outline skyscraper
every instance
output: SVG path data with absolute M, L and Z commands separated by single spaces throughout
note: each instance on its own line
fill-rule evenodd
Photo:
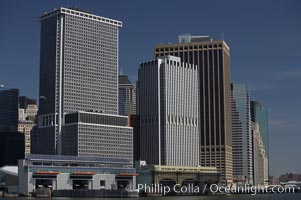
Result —
M 250 103 L 250 95 L 246 85 L 242 84 L 236 84 L 232 83 L 231 86 L 231 103 L 232 125 L 232 138 L 233 160 L 233 181 L 239 185 L 249 184 L 253 184 L 253 168 L 252 137 L 251 126 Z
M 250 106 L 251 104 L 251 121 L 253 122 L 257 122 L 259 127 L 259 129 L 262 139 L 265 150 L 265 154 L 266 152 L 268 159 L 269 157 L 269 142 L 268 123 L 268 110 L 259 103 L 261 102 L 255 101 L 251 101 Z
M 254 175 L 254 185 L 256 186 L 260 186 L 267 185 L 268 183 L 268 174 L 269 162 L 265 149 L 261 135 L 258 123 L 256 122 L 252 122 L 252 127 L 253 143 L 254 161 L 253 159 Z
M 114 151 L 116 156 L 118 152 L 131 152 L 131 154 L 127 157 L 132 158 L 132 129 L 127 124 L 119 122 L 123 120 L 127 122 L 127 118 L 117 116 L 118 112 L 118 42 L 119 28 L 123 25 L 120 21 L 104 18 L 79 9 L 58 8 L 51 12 L 46 13 L 40 17 L 41 25 L 40 70 L 40 90 L 39 131 L 34 133 L 39 136 L 34 135 L 34 141 L 39 140 L 38 149 L 39 153 L 48 154 L 61 154 L 89 156 L 97 156 L 108 157 Z M 119 141 L 114 142 L 114 150 L 103 151 L 103 145 L 110 144 L 112 137 Z M 115 136 L 122 130 L 126 132 L 126 140 Z M 66 145 L 66 149 L 62 150 L 62 144 Z M 101 139 L 102 143 L 95 143 Z M 34 145 L 36 150 L 38 145 Z
M 0 132 L 3 131 L 7 132 L 8 131 L 16 132 L 18 128 L 18 112 L 19 114 L 18 107 L 19 89 L 14 89 L 2 87 L 0 87 Z
M 135 115 L 136 113 L 136 88 L 135 84 L 131 83 L 131 82 L 126 75 L 119 75 L 119 115 L 124 115 L 128 116 L 129 115 Z
M 141 63 L 139 69 L 138 75 L 139 79 L 139 99 L 140 121 L 140 132 L 141 150 L 140 155 L 142 160 L 146 160 L 150 164 L 154 164 L 174 166 L 199 166 L 199 160 L 198 105 L 198 81 L 197 66 L 191 64 L 183 63 L 179 57 L 170 56 L 166 56 L 150 61 Z
M 199 70 L 199 116 L 200 122 L 199 126 L 200 130 L 200 165 L 205 166 L 216 166 L 221 173 L 221 184 L 232 183 L 232 151 L 231 120 L 231 112 L 230 69 L 230 50 L 225 41 L 212 40 L 212 38 L 207 36 L 198 36 L 184 35 L 179 37 L 179 43 L 175 44 L 160 44 L 155 47 L 155 57 L 160 57 L 166 55 L 170 55 L 179 56 L 183 62 L 191 64 L 197 65 Z

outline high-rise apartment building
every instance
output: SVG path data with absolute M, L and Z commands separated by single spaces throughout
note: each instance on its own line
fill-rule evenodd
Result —
M 253 184 L 253 166 L 252 139 L 251 125 L 250 102 L 250 94 L 248 90 L 246 85 L 242 84 L 237 84 L 231 83 L 231 103 L 232 125 L 232 139 L 233 161 L 233 180 L 237 185 Z
M 139 83 L 139 99 L 140 121 L 140 131 L 141 151 L 140 153 L 141 159 L 150 164 L 176 166 L 199 166 L 199 135 L 198 131 L 199 127 L 198 116 L 198 73 L 197 66 L 192 64 L 183 63 L 179 57 L 169 56 L 164 56 L 151 61 L 141 63 L 139 69 L 138 75 Z
M 259 126 L 257 122 L 252 122 L 252 127 L 253 143 L 253 147 L 254 157 L 253 161 L 254 173 L 254 185 L 257 186 L 261 186 L 268 185 L 268 181 L 269 175 L 268 176 L 269 161 L 266 153 Z
M 200 130 L 200 166 L 215 166 L 221 173 L 221 180 L 222 184 L 232 183 L 232 150 L 231 119 L 231 102 L 230 79 L 230 50 L 225 41 L 219 40 L 214 40 L 210 37 L 204 36 L 198 36 L 184 35 L 179 37 L 179 43 L 175 44 L 160 44 L 155 47 L 155 57 L 159 57 L 167 55 L 172 55 L 180 57 L 183 62 L 196 65 L 198 66 L 199 90 L 199 116 L 200 122 L 199 126 Z
M 3 131 L 7 132 L 8 131 L 16 132 L 18 128 L 18 113 L 19 115 L 18 106 L 19 90 L 17 89 L 6 88 L 1 86 L 0 89 L 0 132 Z
M 135 84 L 131 83 L 131 82 L 126 75 L 119 75 L 119 97 L 118 95 L 119 101 L 119 115 L 124 115 L 126 116 L 131 115 L 135 115 L 136 113 L 136 88 Z
M 111 151 L 103 151 L 103 144 L 110 144 L 112 138 L 119 140 L 118 134 L 122 135 L 121 131 L 125 131 L 128 139 L 118 141 L 112 146 L 116 154 L 121 151 L 126 152 L 128 148 L 132 154 L 132 133 L 132 129 L 125 124 L 111 124 L 111 121 L 119 121 L 118 112 L 118 41 L 119 29 L 123 24 L 119 21 L 98 16 L 82 10 L 76 9 L 59 8 L 44 14 L 40 17 L 41 25 L 40 70 L 40 88 L 39 131 L 35 132 L 34 141 L 38 140 L 40 145 L 34 145 L 38 152 L 44 154 L 70 154 L 70 149 L 74 149 L 73 155 L 96 156 L 106 157 L 111 154 Z M 77 116 L 89 117 L 83 121 L 79 118 L 73 119 L 71 124 L 69 120 L 71 113 L 78 113 Z M 90 112 L 95 114 L 80 114 L 83 112 Z M 96 143 L 100 138 L 102 138 L 102 143 Z M 63 144 L 69 147 L 62 149 Z M 88 150 L 83 154 L 84 149 Z M 67 137 L 71 134 L 72 138 Z

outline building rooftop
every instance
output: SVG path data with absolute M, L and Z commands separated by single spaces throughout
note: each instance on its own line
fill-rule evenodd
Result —
M 132 84 L 130 80 L 129 80 L 127 75 L 119 75 L 119 82 L 117 83 L 122 84 Z
M 1 171 L 6 174 L 9 174 L 14 176 L 18 176 L 18 166 L 4 166 L 0 168 L 0 172 Z
M 131 161 L 127 160 L 129 159 L 121 158 L 117 158 L 97 157 L 81 157 L 75 156 L 55 155 L 47 155 L 29 154 L 31 155 L 27 155 L 27 160 L 31 161 L 40 162 L 46 162 L 44 161 L 51 162 L 57 162 L 76 163 L 100 163 L 121 164 L 131 164 Z
M 88 11 L 78 8 L 71 8 L 73 9 L 61 7 L 60 8 L 56 8 L 52 11 L 48 12 L 44 12 L 44 14 L 38 18 L 41 20 L 43 20 L 47 18 L 58 14 L 61 13 L 72 15 L 84 18 L 98 21 L 112 25 L 119 26 L 117 27 L 122 27 L 122 22 L 120 21 L 107 18 L 99 16 L 93 14 Z

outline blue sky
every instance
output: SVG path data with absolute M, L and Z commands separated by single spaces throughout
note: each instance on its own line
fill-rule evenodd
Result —
M 178 34 L 187 33 L 198 35 L 210 35 L 219 40 L 223 35 L 231 50 L 231 67 L 232 81 L 238 83 L 246 83 L 251 91 L 251 99 L 256 99 L 269 109 L 270 139 L 270 165 L 272 174 L 278 174 L 286 172 L 301 172 L 301 161 L 300 157 L 301 147 L 301 105 L 301 47 L 301 1 L 295 0 L 254 0 L 250 1 L 196 0 L 167 0 L 163 1 L 155 0 L 150 1 L 132 0 L 109 0 L 105 1 L 93 0 L 70 1 L 60 0 L 37 1 L 31 0 L 24 1 L 6 0 L 0 2 L 0 82 L 9 87 L 19 88 L 21 94 L 31 97 L 38 97 L 38 91 L 40 26 L 38 18 L 44 11 L 49 11 L 62 6 L 77 6 L 89 10 L 98 15 L 120 20 L 124 23 L 120 33 L 120 67 L 134 82 L 137 78 L 137 69 L 140 62 L 151 59 L 154 55 L 153 51 L 154 45 L 161 43 L 176 42 Z

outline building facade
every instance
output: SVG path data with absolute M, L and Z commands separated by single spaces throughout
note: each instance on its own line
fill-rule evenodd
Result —
M 215 167 L 205 167 L 197 166 L 193 167 L 189 166 L 172 166 L 152 165 L 148 165 L 143 161 L 135 161 L 135 166 L 137 174 L 140 174 L 136 178 L 136 184 L 137 184 L 136 188 L 141 188 L 141 190 L 147 193 L 164 193 L 161 189 L 161 191 L 156 187 L 157 191 L 152 191 L 146 187 L 161 186 L 169 186 L 173 190 L 176 185 L 180 186 L 193 187 L 190 185 L 197 186 L 203 189 L 207 185 L 216 184 L 220 184 L 220 174 Z M 186 195 L 190 192 L 185 191 Z M 177 187 L 178 191 L 181 190 Z M 204 190 L 200 192 L 206 192 Z
M 19 99 L 19 121 L 29 120 L 33 122 L 34 123 L 36 123 L 36 119 L 38 111 L 38 107 L 35 99 L 31 99 L 25 96 L 20 96 Z
M 259 127 L 259 129 L 262 139 L 266 154 L 269 159 L 269 142 L 268 123 L 268 110 L 259 103 L 261 102 L 255 101 L 251 101 L 250 106 L 251 104 L 251 121 L 253 122 L 257 122 Z
M 257 122 L 252 122 L 253 145 L 254 157 L 254 183 L 255 186 L 261 186 L 268 185 L 269 178 L 268 171 L 269 164 L 267 154 L 266 154 L 264 145 L 260 131 L 260 130 L 259 126 Z
M 24 153 L 25 145 L 24 139 L 25 139 L 23 134 L 19 132 L 9 132 L 1 131 L 0 134 L 0 167 L 7 165 L 11 166 L 13 165 L 17 165 L 17 160 L 20 159 L 24 159 Z
M 19 160 L 18 166 L 19 176 L 19 194 L 27 195 L 40 189 L 50 188 L 54 192 L 60 190 L 66 191 L 67 190 L 80 190 L 85 191 L 82 189 L 95 190 L 105 189 L 103 190 L 121 189 L 129 185 L 135 185 L 135 170 L 131 161 L 125 159 L 93 157 L 62 156 L 58 155 L 29 155 L 23 160 Z M 71 194 L 67 192 L 67 196 Z
M 118 115 L 118 41 L 119 29 L 123 24 L 119 21 L 110 19 L 91 14 L 91 13 L 77 9 L 58 8 L 51 12 L 46 13 L 40 17 L 41 25 L 40 72 L 39 136 L 41 143 L 49 146 L 45 151 L 39 152 L 45 154 L 62 154 L 62 135 L 66 114 L 81 111 L 91 112 L 89 111 L 99 112 L 110 115 Z M 101 131 L 95 129 L 95 134 L 100 134 Z
M 18 106 L 19 90 L 17 89 L 6 88 L 1 86 L 0 89 L 0 132 L 3 131 L 9 131 L 16 132 L 18 128 L 18 115 L 19 111 L 18 110 Z
M 19 99 L 19 113 L 18 132 L 19 132 L 24 134 L 25 142 L 25 155 L 29 155 L 31 152 L 31 132 L 34 126 L 36 126 L 37 119 L 38 107 L 35 99 L 31 99 L 25 96 L 20 96 Z
M 65 115 L 65 121 L 62 132 L 63 155 L 83 156 L 92 157 L 97 157 L 124 158 L 130 161 L 133 161 L 133 128 L 128 126 L 128 119 L 126 116 L 102 114 L 102 113 L 87 112 L 79 111 L 80 112 L 70 113 Z
M 130 115 L 129 118 L 129 126 L 133 128 L 133 154 L 134 162 L 140 160 L 141 158 L 141 149 L 140 132 L 140 116 L 138 115 Z
M 200 122 L 199 126 L 200 142 L 200 166 L 215 166 L 222 172 L 221 179 L 222 184 L 231 183 L 233 174 L 232 171 L 232 154 L 231 109 L 230 73 L 230 50 L 225 41 L 216 41 L 209 37 L 185 35 L 180 37 L 179 38 L 179 43 L 175 44 L 160 44 L 155 47 L 155 57 L 159 57 L 169 55 L 179 56 L 183 62 L 196 65 L 198 66 L 199 77 L 199 116 Z
M 248 90 L 246 85 L 242 84 L 237 84 L 231 83 L 231 103 L 232 125 L 232 139 L 233 161 L 233 180 L 237 185 L 253 184 L 253 164 L 252 139 L 251 123 L 250 104 L 250 94 Z
M 119 97 L 118 95 L 119 101 L 119 115 L 124 115 L 126 116 L 131 115 L 135 115 L 136 113 L 136 88 L 135 84 L 132 84 L 126 75 L 119 75 Z
M 36 124 L 35 125 L 32 121 L 28 120 L 23 120 L 25 121 L 19 121 L 18 126 L 18 132 L 22 133 L 23 135 L 24 133 L 25 149 L 25 155 L 29 155 L 31 152 L 31 132 L 33 128 Z
M 141 159 L 150 164 L 177 166 L 198 166 L 199 162 L 198 105 L 198 83 L 197 66 L 191 64 L 183 63 L 179 57 L 170 56 L 166 56 L 151 61 L 145 62 L 140 64 L 138 75 L 139 79 L 139 99 L 140 121 Z

